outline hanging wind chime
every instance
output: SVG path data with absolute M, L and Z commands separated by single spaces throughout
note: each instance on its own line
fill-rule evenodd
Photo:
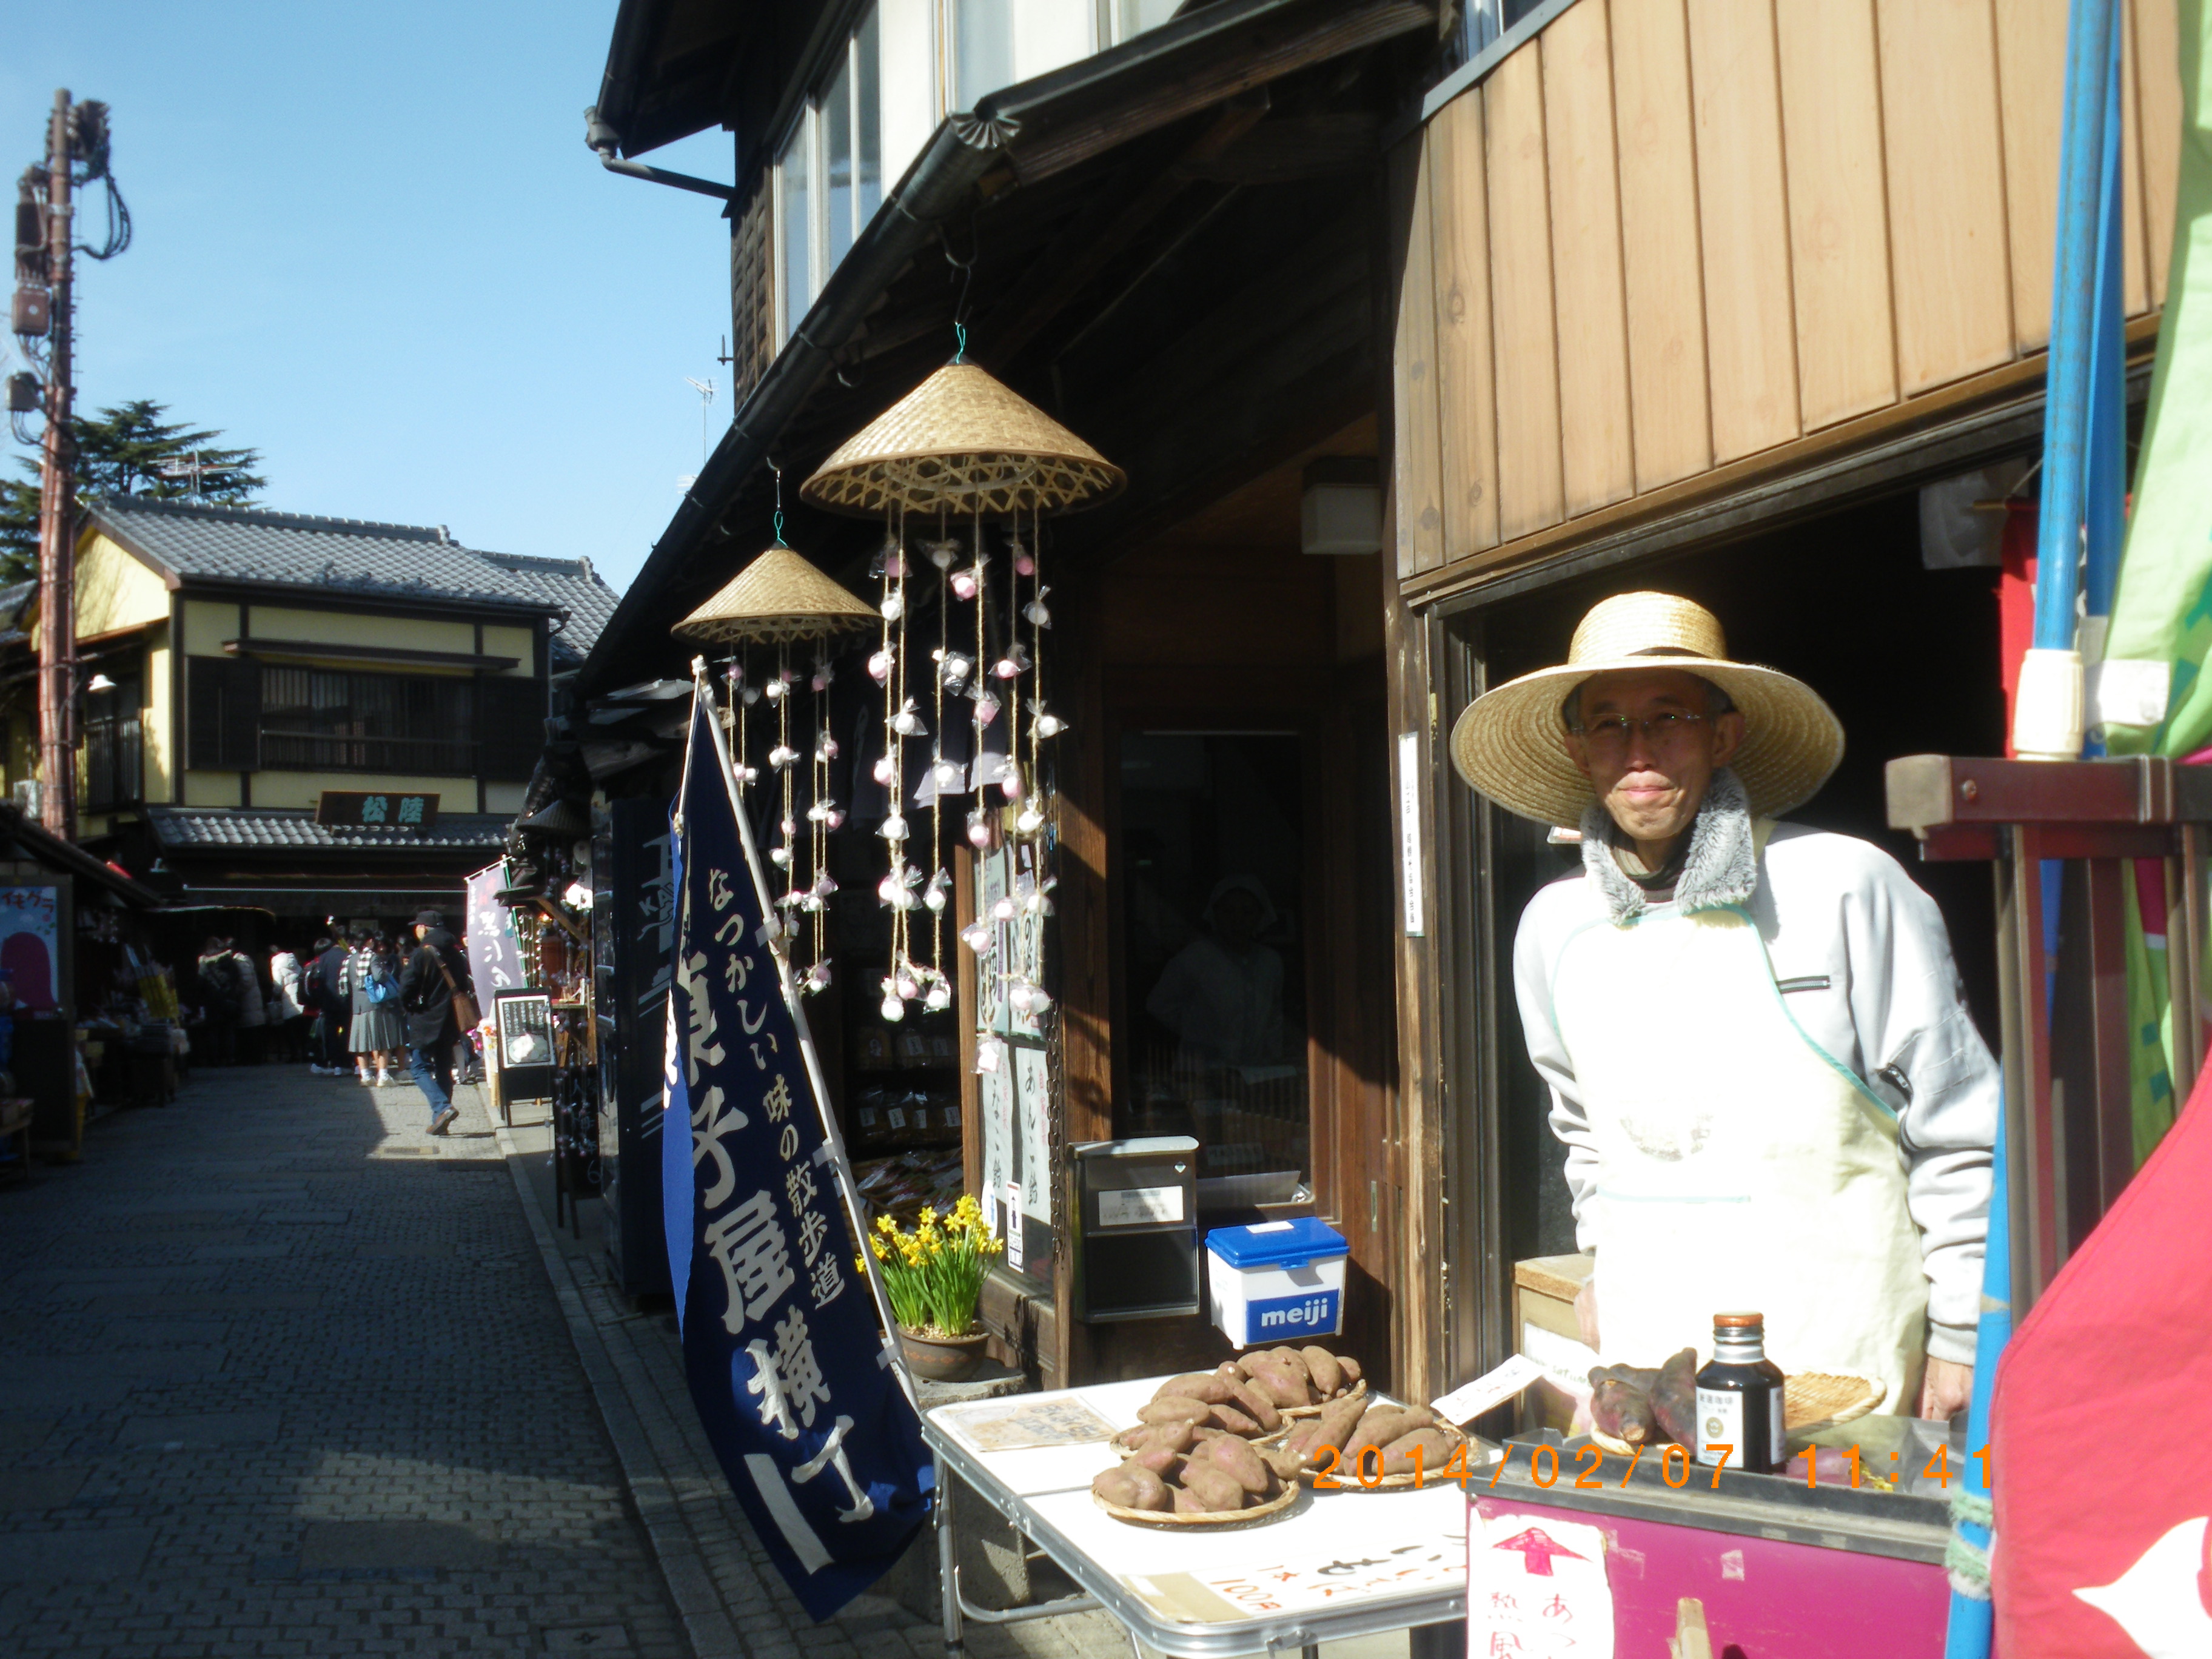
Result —
M 828 836 L 843 822 L 846 811 L 830 798 L 831 764 L 838 753 L 830 720 L 829 689 L 833 679 L 837 637 L 869 626 L 877 613 L 783 543 L 779 475 L 774 543 L 714 596 L 671 629 L 678 637 L 732 649 L 723 665 L 728 692 L 735 778 L 744 799 L 762 781 L 749 744 L 749 713 L 765 700 L 774 721 L 774 740 L 765 757 L 777 797 L 779 837 L 768 854 L 782 879 L 772 920 L 786 957 L 805 963 L 796 977 L 803 993 L 817 994 L 831 982 L 824 915 L 836 884 L 828 868 Z M 802 684 L 811 694 L 813 727 L 809 750 L 794 744 L 793 710 Z M 799 781 L 802 762 L 807 769 L 803 811 Z
M 959 329 L 962 353 L 832 454 L 800 490 L 808 501 L 835 511 L 883 520 L 881 645 L 867 665 L 884 696 L 884 751 L 873 773 L 890 798 L 882 828 L 889 866 L 878 895 L 891 911 L 891 942 L 881 1013 L 900 1021 L 913 1004 L 938 1012 L 952 1001 L 945 945 L 951 889 L 943 823 L 947 797 L 973 795 L 964 837 L 978 852 L 989 849 L 1011 812 L 1012 834 L 1034 840 L 1047 831 L 1050 811 L 1040 791 L 1042 743 L 1066 728 L 1045 706 L 1039 690 L 1048 613 L 1040 560 L 1040 523 L 1045 514 L 1096 504 L 1121 489 L 1126 476 L 1062 426 L 964 358 L 965 328 Z M 1017 890 L 959 935 L 981 958 L 992 951 L 996 924 L 1026 919 L 1005 959 L 989 965 L 1014 1009 L 1035 1016 L 1051 1005 L 1042 986 L 1042 920 L 1051 909 L 1042 860 L 1032 860 Z M 912 655 L 910 618 L 933 597 L 937 634 L 925 666 Z M 947 707 L 965 702 L 971 733 L 967 766 L 946 750 Z M 909 793 L 908 744 L 927 738 L 928 760 Z M 925 805 L 930 817 L 925 838 L 906 816 Z M 923 538 L 918 560 L 908 538 Z M 917 949 L 917 922 L 927 936 Z

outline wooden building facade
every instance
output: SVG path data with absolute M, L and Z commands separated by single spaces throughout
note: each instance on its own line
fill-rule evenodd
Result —
M 1668 586 L 1713 605 L 1743 654 L 1802 673 L 1845 719 L 1853 755 L 1806 819 L 1881 836 L 1881 760 L 1897 752 L 1990 753 L 2003 741 L 1991 572 L 1924 563 L 1917 490 L 1988 469 L 2002 496 L 2039 445 L 2065 21 L 2064 0 L 1566 0 L 1451 10 L 1411 0 L 1217 0 L 948 112 L 845 243 L 811 227 L 805 284 L 777 278 L 783 169 L 883 18 L 864 3 L 728 9 L 695 0 L 625 0 L 595 118 L 627 156 L 719 124 L 734 136 L 732 242 L 738 331 L 761 342 L 732 424 L 592 652 L 524 807 L 669 795 L 678 766 L 667 708 L 692 653 L 667 632 L 764 544 L 778 467 L 803 475 L 945 359 L 957 315 L 969 355 L 1129 472 L 1125 497 L 1048 526 L 1054 625 L 1046 696 L 1072 722 L 1053 767 L 1055 951 L 1039 1132 L 1054 1162 L 1050 1248 L 994 1275 L 983 1306 L 999 1353 L 1048 1386 L 1171 1370 L 1227 1351 L 1206 1319 L 1078 1321 L 1066 1236 L 1073 1146 L 1177 1132 L 1225 1152 L 1202 1175 L 1285 1171 L 1352 1247 L 1346 1343 L 1389 1385 L 1419 1396 L 1465 1381 L 1510 1352 L 1512 1263 L 1572 1246 L 1562 1180 L 1501 969 L 1524 898 L 1563 866 L 1536 827 L 1499 821 L 1455 779 L 1444 754 L 1452 718 L 1486 684 L 1561 657 L 1579 611 L 1607 591 Z M 1177 1095 L 1157 1000 L 1167 963 L 1232 877 L 1264 889 L 1292 1048 L 1242 1101 Z M 2179 106 L 2174 0 L 2130 0 L 2127 90 L 2131 390 L 2140 398 L 2172 236 Z M 1376 465 L 1385 518 L 1376 554 L 1308 556 L 1299 517 L 1316 462 Z M 855 1131 L 873 990 L 810 1005 L 848 1136 Z M 873 987 L 873 823 L 856 810 L 841 881 L 845 982 Z M 1927 878 L 1951 922 L 1978 1014 L 1990 999 L 1989 883 Z M 787 539 L 860 592 L 883 532 L 796 509 Z M 981 1182 L 982 1097 L 970 1062 L 957 1077 L 965 1184 Z M 989 883 L 983 860 L 961 872 L 961 922 Z M 973 975 L 949 1027 L 974 1042 Z
M 1419 1155 L 1408 1221 L 1423 1237 L 1406 1306 L 1442 1310 L 1442 1326 L 1407 1339 L 1439 1387 L 1512 1352 L 1513 1262 L 1573 1249 L 1540 1096 L 1520 1049 L 1509 960 L 1521 903 L 1565 864 L 1460 783 L 1445 755 L 1451 722 L 1483 687 L 1563 656 L 1576 617 L 1602 594 L 1646 586 L 1689 592 L 1720 613 L 1738 654 L 1800 672 L 1836 704 L 1850 738 L 1844 769 L 1799 818 L 1878 839 L 1910 863 L 1910 838 L 1884 836 L 1880 762 L 1899 752 L 2002 753 L 1994 572 L 1927 568 L 1916 507 L 1920 487 L 1984 471 L 2000 498 L 2039 452 L 2050 317 L 2067 9 L 2064 0 L 1553 0 L 1432 91 L 1389 152 L 1389 655 L 1399 829 L 1421 838 L 1418 882 L 1437 925 L 1400 943 L 1400 1071 Z M 2143 398 L 2172 242 L 2181 100 L 2173 0 L 2126 0 L 2124 72 L 2126 304 L 2132 402 Z M 1975 1010 L 1996 1042 L 1987 877 L 1916 870 L 1946 912 Z

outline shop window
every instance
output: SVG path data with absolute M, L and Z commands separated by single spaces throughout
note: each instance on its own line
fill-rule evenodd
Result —
M 100 812 L 139 803 L 143 797 L 143 681 L 137 674 L 112 674 L 114 690 L 86 696 L 83 726 L 86 763 L 85 810 Z
M 337 672 L 266 665 L 260 669 L 259 765 L 277 770 L 353 770 L 436 775 L 470 775 L 475 772 L 476 684 L 468 679 Z
M 1142 733 L 1125 734 L 1121 751 L 1123 1060 L 1126 1083 L 1115 1128 L 1120 1134 L 1190 1133 L 1200 1141 L 1200 1177 L 1255 1177 L 1244 1202 L 1285 1200 L 1310 1172 L 1306 999 L 1308 933 L 1299 910 L 1305 857 L 1300 740 L 1289 733 Z

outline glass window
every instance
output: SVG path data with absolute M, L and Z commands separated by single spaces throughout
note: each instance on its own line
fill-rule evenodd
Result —
M 1115 44 L 1166 22 L 1175 15 L 1182 0 L 1115 0 Z
M 1012 0 L 951 0 L 954 70 L 951 102 L 957 110 L 972 110 L 980 99 L 1015 82 Z
M 811 111 L 803 115 L 779 161 L 778 180 L 781 197 L 778 230 L 781 258 L 781 289 L 783 296 L 783 335 L 788 336 L 805 313 L 813 296 L 811 272 L 811 225 L 810 213 L 811 145 L 814 117 Z
M 1121 750 L 1124 1020 L 1127 1088 L 1116 1117 L 1118 1135 L 1193 1134 L 1200 1143 L 1200 1177 L 1259 1176 L 1243 1203 L 1285 1200 L 1310 1171 L 1306 1044 L 1306 933 L 1300 914 L 1304 851 L 1300 741 L 1291 734 L 1128 733 Z
M 264 665 L 261 671 L 260 765 L 269 769 L 343 769 L 465 776 L 475 773 L 475 686 L 470 679 L 333 672 L 300 667 Z
M 857 207 L 856 228 L 866 226 L 881 204 L 883 191 L 883 102 L 881 91 L 879 29 L 876 10 L 872 6 L 863 20 L 854 42 L 854 60 L 856 138 L 855 180 Z
M 854 240 L 854 175 L 852 65 L 849 53 L 821 98 L 818 112 L 824 138 L 827 229 L 824 277 L 840 264 Z

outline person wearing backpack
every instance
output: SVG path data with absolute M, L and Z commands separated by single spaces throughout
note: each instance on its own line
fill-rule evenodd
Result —
M 307 985 L 310 1004 L 317 1016 L 313 1034 L 316 1065 L 312 1068 L 318 1076 L 342 1077 L 348 1051 L 344 1036 L 350 1016 L 350 997 L 343 988 L 348 953 L 343 945 L 327 937 L 319 940 L 316 956 L 307 969 Z
M 430 1109 L 429 1134 L 445 1135 L 459 1114 L 452 1102 L 454 1043 L 461 1032 L 475 1024 L 477 1017 L 468 961 L 436 910 L 423 910 L 415 918 L 414 930 L 417 943 L 400 975 L 400 1000 L 404 1010 L 410 1069 Z
M 374 1082 L 376 1086 L 390 1086 L 398 1080 L 392 1076 L 392 1060 L 405 1042 L 393 953 L 389 942 L 380 936 L 364 935 L 348 965 L 352 1015 L 348 1042 L 355 1058 L 357 1079 L 365 1085 L 373 1082 L 368 1068 L 373 1059 L 376 1068 Z

